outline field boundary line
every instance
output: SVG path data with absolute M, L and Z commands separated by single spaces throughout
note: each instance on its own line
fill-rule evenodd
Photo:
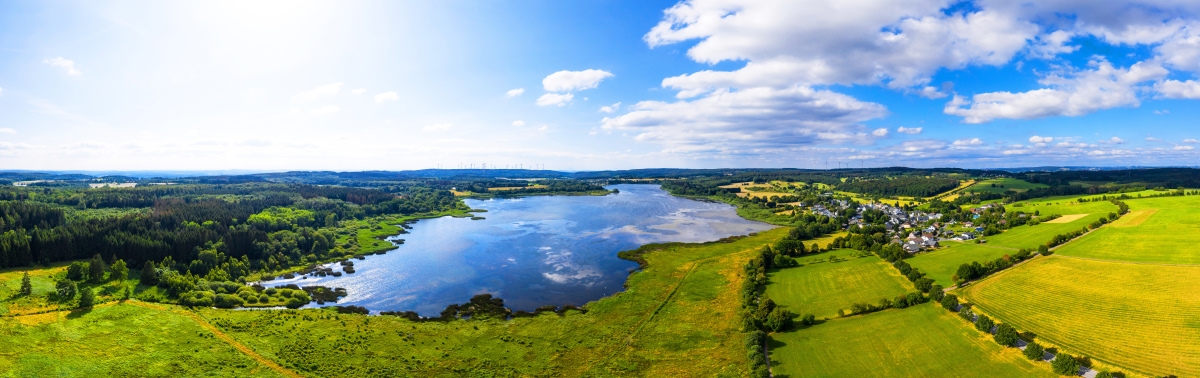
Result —
M 132 305 L 161 311 L 165 311 L 185 316 L 194 321 L 198 325 L 212 333 L 219 339 L 262 365 L 276 371 L 282 375 L 288 377 L 300 378 L 302 376 L 295 372 L 286 368 L 259 354 L 252 349 L 236 340 L 196 314 L 192 312 L 168 307 L 163 305 L 158 305 L 131 300 L 126 302 Z

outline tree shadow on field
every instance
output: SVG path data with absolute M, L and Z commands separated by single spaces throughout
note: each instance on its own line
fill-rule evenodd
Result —
M 773 351 L 788 344 L 773 338 L 769 338 L 767 343 L 769 350 Z M 787 364 L 787 362 L 782 362 L 778 359 L 768 356 L 770 359 L 770 365 L 773 371 L 777 371 L 777 368 Z M 773 374 L 772 377 L 777 378 L 788 378 L 788 375 L 778 374 Z
M 93 307 L 86 307 L 88 308 L 83 308 L 71 310 L 67 315 L 66 318 L 71 320 L 80 318 L 89 313 L 93 310 Z

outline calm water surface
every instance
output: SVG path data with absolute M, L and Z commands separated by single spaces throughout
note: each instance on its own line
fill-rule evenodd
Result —
M 732 206 L 673 197 L 655 185 L 614 185 L 621 193 L 605 196 L 539 196 L 511 199 L 465 200 L 472 209 L 486 209 L 483 221 L 448 217 L 418 221 L 408 234 L 398 235 L 406 241 L 396 250 L 354 261 L 356 273 L 335 277 L 314 277 L 270 281 L 270 286 L 294 283 L 302 286 L 315 285 L 346 288 L 350 294 L 337 304 L 363 306 L 373 311 L 415 311 L 424 316 L 437 316 L 447 305 L 466 302 L 475 294 L 489 293 L 504 299 L 506 306 L 516 310 L 531 310 L 544 305 L 581 305 L 621 291 L 628 274 L 637 267 L 636 263 L 618 258 L 618 252 L 657 242 L 701 242 L 770 229 L 770 225 L 739 218 Z

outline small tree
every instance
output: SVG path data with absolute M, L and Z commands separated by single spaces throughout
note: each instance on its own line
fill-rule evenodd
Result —
M 155 265 L 152 261 L 147 260 L 145 263 L 141 272 L 140 281 L 142 285 L 151 286 L 157 285 L 159 278 L 156 270 Z
M 1038 253 L 1044 256 L 1045 256 L 1050 254 L 1049 249 L 1045 244 L 1038 246 Z
M 995 341 L 999 344 L 1006 347 L 1014 345 L 1019 337 L 1018 333 L 1011 325 L 1005 324 L 1001 324 L 997 326 L 997 331 L 994 336 Z
M 1078 375 L 1081 365 L 1075 357 L 1068 354 L 1060 352 L 1052 362 L 1051 361 L 1053 371 L 1061 375 L 1073 376 Z
M 935 301 L 941 301 L 944 295 L 944 288 L 940 285 L 935 284 L 930 287 L 929 292 L 930 298 Z
M 87 277 L 89 282 L 96 283 L 103 282 L 105 270 L 105 263 L 98 253 L 88 262 L 88 272 Z
M 1031 342 L 1027 344 L 1026 349 L 1022 352 L 1027 358 L 1031 360 L 1038 361 L 1044 359 L 1044 348 L 1039 344 L 1035 342 Z
M 70 300 L 74 298 L 78 290 L 76 284 L 72 281 L 68 279 L 56 282 L 56 293 L 60 301 Z
M 789 329 L 792 327 L 794 314 L 781 308 L 775 308 L 767 317 L 765 323 L 763 324 L 773 332 L 777 332 Z
M 84 288 L 81 292 L 78 308 L 91 308 L 94 304 L 95 298 L 95 294 L 93 289 L 89 288 Z
M 975 328 L 981 332 L 990 333 L 995 323 L 988 317 L 984 315 L 977 315 L 977 318 L 975 322 Z
M 957 296 L 953 294 L 947 294 L 943 296 L 943 297 L 940 303 L 942 307 L 949 311 L 956 311 L 959 304 Z
M 111 266 L 111 272 L 110 279 L 117 281 L 123 281 L 127 279 L 129 270 L 126 264 L 123 260 L 117 259 Z
M 23 296 L 27 296 L 32 294 L 32 286 L 30 277 L 28 272 L 24 272 L 22 279 L 19 293 Z
M 86 273 L 88 270 L 88 263 L 76 261 L 71 263 L 67 268 L 67 279 L 75 281 L 81 281 L 85 279 Z

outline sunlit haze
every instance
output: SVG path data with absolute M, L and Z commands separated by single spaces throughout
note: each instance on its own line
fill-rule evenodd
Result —
M 0 168 L 50 170 L 391 170 L 475 166 L 583 170 L 658 167 L 960 167 L 1194 165 L 1200 129 L 1200 81 L 1200 3 L 1193 1 L 928 1 L 689 1 L 445 1 L 423 2 L 351 1 L 268 1 L 0 2 Z

